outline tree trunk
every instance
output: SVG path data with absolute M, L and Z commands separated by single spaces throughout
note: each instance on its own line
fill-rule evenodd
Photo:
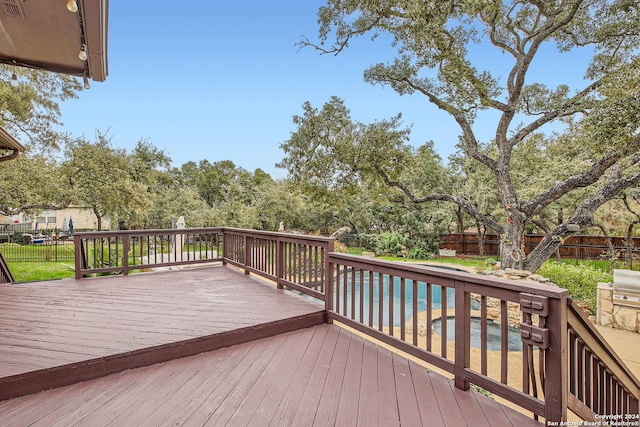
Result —
M 626 241 L 627 251 L 626 249 L 627 255 L 627 268 L 631 270 L 633 267 L 633 249 L 634 245 L 633 240 L 633 230 L 635 226 L 640 223 L 640 221 L 634 221 L 629 224 L 627 232 Z
M 486 226 L 483 224 L 478 220 L 476 220 L 477 236 L 479 255 L 480 256 L 485 256 L 485 250 L 484 250 L 486 231 Z
M 456 232 L 459 233 L 463 233 L 464 231 L 464 212 L 461 206 L 458 205 L 456 212 Z
M 97 221 L 97 231 L 101 231 L 102 223 L 102 217 L 97 209 L 94 208 L 93 210 L 95 215 L 96 215 Z
M 552 231 L 550 227 L 545 224 L 544 219 L 540 221 L 535 221 L 534 219 L 533 223 L 535 224 L 543 230 L 545 234 L 551 233 Z M 559 247 L 555 250 L 554 254 L 556 259 L 556 262 L 561 262 L 561 257 Z M 560 214 L 559 217 L 560 219 Z
M 528 271 L 534 272 L 557 250 L 564 240 L 564 239 L 573 235 L 573 232 L 569 232 L 565 224 L 562 224 L 553 231 L 548 233 L 540 242 L 527 256 L 524 262 L 523 268 Z M 585 223 L 580 229 L 583 229 L 590 225 Z
M 516 217 L 511 219 L 506 225 L 504 234 L 501 235 L 500 251 L 501 263 L 502 268 L 509 268 L 522 269 L 524 265 L 525 255 L 524 248 L 525 226 L 525 222 Z
M 600 223 L 595 223 L 594 227 L 598 228 L 602 233 L 608 248 L 608 257 L 609 259 L 613 259 L 615 255 L 615 251 L 614 249 L 612 240 L 607 229 L 604 224 Z

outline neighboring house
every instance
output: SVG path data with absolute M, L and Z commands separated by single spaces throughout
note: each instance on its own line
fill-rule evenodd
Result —
M 97 230 L 97 217 L 90 208 L 74 207 L 69 207 L 63 209 L 53 210 L 49 210 L 38 213 L 35 217 L 27 214 L 21 214 L 3 218 L 0 222 L 7 224 L 11 224 L 11 228 L 29 231 L 37 229 L 40 230 L 61 230 L 69 226 L 69 221 L 72 220 L 74 230 Z M 109 230 L 111 225 L 110 220 L 102 218 L 102 230 Z
M 78 207 L 68 207 L 68 208 L 56 210 L 49 210 L 41 213 L 31 221 L 35 229 L 35 223 L 37 222 L 39 230 L 50 229 L 62 230 L 65 226 L 65 221 L 67 228 L 70 218 L 73 222 L 73 226 L 75 230 L 97 230 L 97 218 L 91 209 Z M 103 218 L 102 223 L 102 228 L 106 230 L 110 229 L 110 224 L 109 220 Z

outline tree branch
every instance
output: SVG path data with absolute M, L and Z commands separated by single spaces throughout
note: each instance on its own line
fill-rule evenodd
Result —
M 497 132 L 501 135 L 505 135 L 514 116 L 516 111 L 516 107 L 524 86 L 527 72 L 532 61 L 541 45 L 545 41 L 556 31 L 570 23 L 579 9 L 583 1 L 576 1 L 571 10 L 567 12 L 565 18 L 555 22 L 551 19 L 546 22 L 539 30 L 523 40 L 520 51 L 523 53 L 518 59 L 510 73 L 508 82 L 509 94 L 508 109 L 500 119 Z M 525 54 L 524 47 L 531 40 L 531 44 Z M 500 146 L 499 138 L 495 138 Z
M 520 130 L 510 139 L 510 145 L 513 147 L 529 135 L 544 125 L 558 118 L 572 115 L 582 110 L 580 109 L 573 109 L 572 107 L 579 106 L 580 102 L 588 95 L 602 85 L 602 79 L 594 82 L 585 88 L 579 93 L 574 96 L 557 109 L 551 112 L 548 112 Z
M 566 194 L 578 188 L 584 188 L 598 181 L 604 173 L 608 169 L 619 161 L 622 156 L 618 153 L 610 153 L 602 158 L 592 166 L 589 170 L 582 174 L 577 176 L 573 176 L 557 184 L 535 198 L 527 202 L 523 202 L 521 206 L 522 211 L 529 216 L 535 215 L 542 209 Z
M 66 207 L 62 205 L 48 204 L 26 204 L 27 205 L 17 206 L 19 207 L 0 206 L 0 211 L 9 216 L 13 215 L 17 215 L 21 213 L 31 211 L 54 210 L 62 209 Z
M 403 192 L 411 201 L 417 204 L 433 201 L 443 201 L 453 203 L 458 205 L 474 218 L 499 233 L 503 233 L 503 226 L 480 212 L 474 205 L 474 204 L 463 198 L 447 194 L 433 194 L 418 198 L 413 193 L 409 187 L 403 183 L 391 180 L 384 171 L 376 167 L 376 172 L 381 176 L 386 185 L 396 188 Z
M 549 189 L 535 198 L 527 202 L 522 202 L 521 207 L 522 211 L 529 216 L 535 215 L 543 208 L 564 195 L 575 189 L 587 187 L 599 180 L 606 171 L 618 163 L 623 158 L 623 154 L 618 152 L 611 152 L 604 156 L 587 171 L 580 175 L 571 177 Z M 640 150 L 640 135 L 636 137 L 635 142 L 628 150 L 635 153 L 628 157 L 629 165 L 634 165 L 640 162 L 640 154 L 634 151 Z
M 330 49 L 326 49 L 321 45 L 311 43 L 307 37 L 301 35 L 301 41 L 295 44 L 298 48 L 297 53 L 304 47 L 312 47 L 322 55 L 327 54 L 332 54 L 336 56 L 341 53 L 344 49 L 348 47 L 350 40 L 355 37 L 359 36 L 373 29 L 377 25 L 378 25 L 383 18 L 383 16 L 379 16 L 365 27 L 355 30 L 349 31 L 346 35 L 342 37 L 342 40 L 337 40 L 337 44 L 332 45 Z
M 462 130 L 467 149 L 467 153 L 472 157 L 489 168 L 494 169 L 496 165 L 496 161 L 480 151 L 475 135 L 463 112 L 452 105 L 442 100 L 431 92 L 407 78 L 395 79 L 387 75 L 387 79 L 405 83 L 413 89 L 423 94 L 435 105 L 440 109 L 447 112 L 452 115 Z

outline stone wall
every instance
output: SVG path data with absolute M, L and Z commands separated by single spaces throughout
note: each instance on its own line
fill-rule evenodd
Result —
M 598 283 L 597 292 L 597 303 L 596 322 L 600 325 L 638 333 L 640 332 L 640 307 L 636 307 L 615 302 L 613 297 L 614 291 L 614 286 L 610 283 Z

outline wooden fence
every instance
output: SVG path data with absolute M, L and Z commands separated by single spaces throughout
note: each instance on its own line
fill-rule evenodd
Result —
M 568 258 L 580 260 L 595 260 L 608 258 L 610 249 L 604 237 L 587 235 L 576 235 L 568 238 L 559 246 L 559 253 L 561 258 Z M 453 233 L 441 236 L 440 248 L 456 250 L 456 254 L 475 255 L 480 255 L 477 233 Z M 633 237 L 631 242 L 627 242 L 625 237 L 611 237 L 614 253 L 620 261 L 628 261 L 640 263 L 640 237 Z M 484 250 L 486 256 L 499 256 L 499 235 L 489 234 L 485 236 Z M 525 238 L 525 254 L 530 253 L 538 244 L 544 236 L 539 234 L 527 234 Z

